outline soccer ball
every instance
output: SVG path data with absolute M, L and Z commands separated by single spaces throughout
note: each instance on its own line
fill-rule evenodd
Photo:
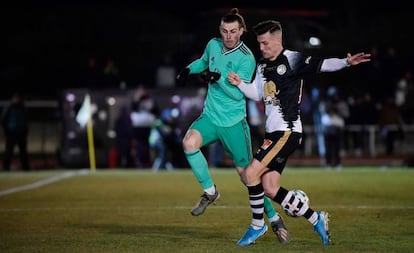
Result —
M 302 206 L 309 206 L 309 199 L 307 195 L 304 191 L 297 189 L 295 189 L 290 191 L 294 197 L 293 200 L 289 201 L 283 208 L 286 214 L 291 217 L 297 217 L 302 216 L 298 214 Z

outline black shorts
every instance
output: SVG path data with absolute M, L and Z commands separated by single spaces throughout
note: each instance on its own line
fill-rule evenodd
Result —
M 254 157 L 271 170 L 278 171 L 281 175 L 286 163 L 288 158 L 299 146 L 301 142 L 302 138 L 302 133 L 287 131 L 278 131 L 274 132 L 265 134 L 265 138 L 262 144 L 254 156 Z

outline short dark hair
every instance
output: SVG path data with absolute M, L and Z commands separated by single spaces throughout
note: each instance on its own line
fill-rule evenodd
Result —
M 259 23 L 253 27 L 253 32 L 257 35 L 261 35 L 267 32 L 274 33 L 272 32 L 278 31 L 282 31 L 281 23 L 279 21 L 271 20 L 267 20 Z
M 238 8 L 232 8 L 230 12 L 226 14 L 221 18 L 221 22 L 227 23 L 231 23 L 236 21 L 243 27 L 245 32 L 247 31 L 246 25 L 243 17 L 239 13 L 239 12 Z

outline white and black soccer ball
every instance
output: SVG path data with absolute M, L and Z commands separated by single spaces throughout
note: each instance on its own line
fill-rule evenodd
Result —
M 309 205 L 309 199 L 306 193 L 303 191 L 299 189 L 294 189 L 288 192 L 291 193 L 291 199 L 283 208 L 286 214 L 291 217 L 298 217 L 303 215 L 299 215 L 299 213 L 302 207 L 307 209 Z

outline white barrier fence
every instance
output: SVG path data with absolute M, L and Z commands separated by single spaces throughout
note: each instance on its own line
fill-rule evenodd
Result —
M 343 140 L 348 145 L 343 144 L 342 146 L 347 155 L 361 155 L 373 157 L 381 156 L 386 153 L 386 148 L 382 130 L 378 125 L 348 125 Z M 45 117 L 46 119 L 31 120 L 30 125 L 28 143 L 28 150 L 30 154 L 51 155 L 56 154 L 60 149 L 62 134 L 62 123 L 58 117 Z M 404 125 L 400 126 L 394 125 L 387 127 L 391 130 L 400 130 L 400 134 L 395 140 L 394 155 L 414 155 L 414 125 Z M 313 156 L 318 155 L 318 138 L 319 134 L 313 125 L 304 125 L 305 139 L 303 152 L 305 156 Z M 41 114 L 54 114 L 58 115 L 60 114 L 58 101 L 27 101 L 26 106 L 32 110 L 41 109 Z M 0 157 L 4 151 L 4 133 L 0 130 Z M 363 146 L 357 147 L 354 137 L 356 133 L 362 133 L 357 137 Z M 0 108 L 6 105 L 8 101 L 0 101 Z
M 384 133 L 384 129 L 377 125 L 349 125 L 344 129 L 342 148 L 350 155 L 357 155 L 355 156 L 366 155 L 373 157 L 380 156 L 386 154 L 386 145 Z M 394 143 L 394 155 L 414 155 L 414 125 L 389 125 L 387 127 L 388 131 L 396 131 Z M 306 138 L 305 142 L 304 153 L 307 156 L 313 155 L 317 149 L 317 143 L 318 133 L 312 125 L 306 125 L 304 128 Z M 362 138 L 357 141 L 363 146 L 357 147 L 355 138 Z
M 348 134 L 344 134 L 343 141 L 347 141 L 348 145 L 341 144 L 343 148 L 348 155 L 366 155 L 372 157 L 384 155 L 386 151 L 385 141 L 382 136 L 380 127 L 377 125 L 351 125 L 346 128 Z M 28 142 L 28 149 L 29 153 L 34 154 L 51 155 L 56 153 L 59 149 L 61 141 L 61 122 L 31 122 L 30 126 Z M 402 136 L 397 136 L 395 140 L 394 155 L 414 155 L 414 125 L 402 125 L 400 129 Z M 304 149 L 303 151 L 305 156 L 309 156 L 318 155 L 318 133 L 312 125 L 306 125 L 304 128 L 305 136 Z M 362 147 L 356 147 L 354 136 L 355 133 L 362 133 L 355 138 L 362 138 L 361 143 Z M 0 152 L 4 152 L 4 140 L 3 131 L 1 131 L 0 138 Z M 393 130 L 399 130 L 398 126 L 389 126 Z

